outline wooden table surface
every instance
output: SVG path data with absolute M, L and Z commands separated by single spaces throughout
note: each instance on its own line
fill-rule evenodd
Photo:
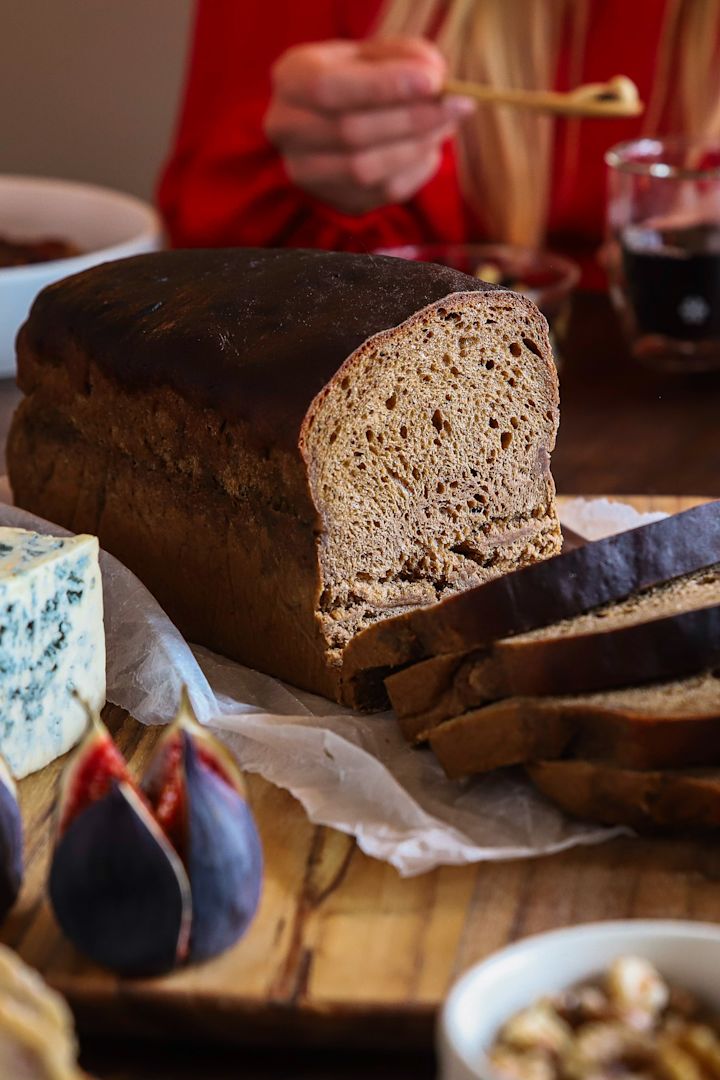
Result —
M 562 375 L 562 431 L 553 468 L 561 493 L 720 495 L 720 440 L 717 433 L 720 410 L 720 377 L 675 378 L 654 376 L 634 367 L 623 347 L 607 304 L 599 298 L 578 297 Z M 480 870 L 474 880 L 474 916 L 483 947 L 553 925 L 626 914 L 685 914 L 697 918 L 717 919 L 720 914 L 720 863 L 712 849 L 681 841 L 663 842 L 661 860 L 654 841 L 624 841 L 612 845 L 612 855 L 599 861 L 595 849 L 577 849 L 548 860 L 517 862 Z M 98 1077 L 114 1080 L 161 1080 L 255 1078 L 365 1077 L 370 1071 L 379 1079 L 431 1078 L 434 1068 L 431 1052 L 365 1052 L 355 1046 L 350 1052 L 287 1049 L 278 1044 L 262 1049 L 209 1047 L 198 1043 L 184 1044 L 178 1032 L 178 1045 L 101 1040 L 83 1042 L 84 1065 Z M 449 899 L 469 888 L 468 868 L 458 868 L 427 875 L 427 889 L 442 889 Z M 4 435 L 17 394 L 9 384 L 0 384 L 0 435 Z M 389 868 L 378 869 L 395 904 L 402 903 L 403 885 Z M 537 903 L 537 884 L 544 880 L 544 904 Z M 552 882 L 553 904 L 547 905 L 548 882 Z

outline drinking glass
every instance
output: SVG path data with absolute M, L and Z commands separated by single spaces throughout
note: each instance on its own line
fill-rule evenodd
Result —
M 606 154 L 609 175 L 607 264 L 610 276 L 611 294 L 619 311 L 634 355 L 646 365 L 665 371 L 704 371 L 720 369 L 720 142 L 671 137 L 639 139 L 617 145 Z

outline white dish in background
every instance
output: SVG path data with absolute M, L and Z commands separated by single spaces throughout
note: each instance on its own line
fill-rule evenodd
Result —
M 720 1015 L 720 926 L 676 920 L 632 920 L 587 924 L 529 937 L 504 949 L 467 971 L 451 990 L 441 1014 L 438 1031 L 438 1046 L 441 1080 L 498 1080 L 485 1055 L 501 1027 L 512 1015 L 546 994 L 556 992 L 603 973 L 617 956 L 632 954 L 643 956 L 655 964 L 665 979 L 696 994 L 702 1002 Z
M 162 246 L 162 228 L 159 216 L 152 206 L 130 195 L 89 184 L 55 179 L 0 174 L 0 236 L 21 241 L 53 238 L 69 242 L 81 249 L 81 254 L 70 258 L 16 267 L 0 268 L 0 377 L 13 375 L 15 370 L 15 337 L 37 293 L 48 284 L 102 262 L 157 250 Z

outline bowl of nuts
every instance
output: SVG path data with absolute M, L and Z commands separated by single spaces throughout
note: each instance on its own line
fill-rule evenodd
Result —
M 497 953 L 465 973 L 450 992 L 439 1020 L 438 1037 L 441 1080 L 711 1080 L 720 1078 L 720 926 L 673 920 L 637 920 L 588 924 L 527 938 Z

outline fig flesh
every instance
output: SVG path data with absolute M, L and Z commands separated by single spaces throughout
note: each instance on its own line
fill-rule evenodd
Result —
M 4 920 L 16 901 L 23 880 L 23 832 L 21 815 L 17 801 L 15 784 L 4 760 L 0 756 L 0 921 Z
M 160 974 L 183 963 L 203 961 L 230 947 L 245 932 L 257 908 L 262 878 L 262 852 L 254 821 L 245 799 L 243 780 L 229 752 L 198 724 L 185 693 L 177 718 L 161 740 L 140 785 L 135 784 L 119 751 L 98 718 L 67 770 L 58 811 L 58 831 L 50 878 L 50 897 L 60 926 L 79 949 L 98 963 L 124 974 Z
M 99 717 L 86 706 L 88 717 L 88 728 L 81 744 L 62 774 L 59 798 L 58 829 L 60 834 L 64 833 L 71 822 L 89 806 L 101 800 L 111 789 L 114 779 L 132 785 L 132 780 L 125 760 Z

